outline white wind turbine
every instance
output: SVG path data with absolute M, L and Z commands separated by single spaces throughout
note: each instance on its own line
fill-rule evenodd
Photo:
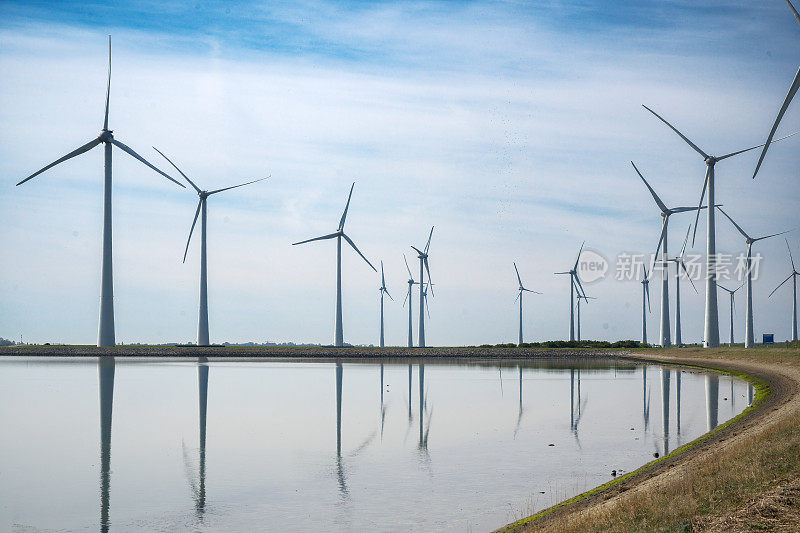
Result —
M 642 285 L 642 343 L 647 345 L 647 330 L 646 313 L 650 311 L 649 282 L 649 275 L 646 267 L 643 263 L 642 268 L 644 276 L 640 282 Z
M 715 224 L 714 209 L 707 209 L 707 230 L 706 259 L 707 263 L 704 332 L 704 347 L 719 347 L 719 331 L 716 280 L 716 265 Z M 733 152 L 720 156 L 709 155 L 698 147 L 668 122 L 647 106 L 643 106 L 671 129 L 694 150 L 703 157 L 707 167 L 696 217 L 692 243 L 696 237 L 697 225 L 706 190 L 708 190 L 707 206 L 715 206 L 715 167 L 716 163 L 728 158 L 764 146 L 762 144 Z M 794 135 L 793 134 L 774 141 L 774 143 Z
M 224 188 L 210 191 L 201 190 L 198 186 L 165 155 L 158 148 L 152 147 L 172 165 L 196 191 L 199 197 L 199 201 L 187 241 L 183 260 L 185 264 L 189 244 L 198 218 L 202 210 L 201 227 L 201 250 L 200 273 L 199 302 L 197 346 L 208 346 L 210 342 L 208 318 L 207 266 L 207 198 L 213 194 L 248 185 L 268 178 L 263 178 Z
M 557 275 L 570 275 L 570 326 L 569 341 L 575 341 L 575 315 L 574 317 L 575 305 L 574 300 L 575 296 L 575 292 L 577 289 L 578 297 L 581 297 L 581 293 L 585 294 L 577 273 L 577 268 L 585 241 L 581 246 L 574 265 L 572 269 L 568 271 L 554 273 Z
M 117 147 L 153 170 L 182 187 L 184 186 L 151 164 L 125 144 L 115 139 L 112 132 L 109 128 L 109 114 L 111 67 L 111 39 L 109 35 L 109 57 L 107 90 L 103 128 L 99 136 L 27 177 L 15 185 L 20 185 L 51 168 L 61 163 L 86 152 L 99 145 L 104 143 L 104 164 L 105 168 L 104 181 L 103 223 L 101 275 L 101 291 L 98 336 L 97 347 L 110 347 L 115 346 L 115 335 L 113 297 L 112 223 L 112 145 Z
M 800 67 L 798 70 L 775 120 L 765 143 L 753 175 L 754 180 L 765 157 L 779 124 L 782 119 L 792 100 L 800 87 Z M 800 22 L 800 15 L 789 0 L 786 0 L 788 5 L 799 24 Z
M 428 260 L 428 253 L 434 227 L 432 226 L 427 243 L 422 251 L 415 247 L 411 246 L 418 254 L 420 262 L 420 292 L 419 315 L 419 338 L 418 347 L 425 347 L 424 312 L 426 293 L 423 289 L 425 283 L 425 271 L 428 275 L 428 283 L 431 282 Z M 431 294 L 434 295 L 433 289 L 431 287 Z
M 676 308 L 675 319 L 675 346 L 682 346 L 680 303 L 680 282 L 681 268 L 685 273 L 690 282 L 696 294 L 697 290 L 686 268 L 684 260 L 684 256 L 689 234 L 691 230 L 691 223 L 687 229 L 687 233 L 682 247 L 680 255 L 668 260 L 676 264 L 675 289 L 675 304 Z
M 518 343 L 520 346 L 523 342 L 523 292 L 530 292 L 536 294 L 542 294 L 539 292 L 528 289 L 524 287 L 519 273 L 516 265 L 514 261 L 514 266 L 518 280 L 519 285 L 518 288 L 518 294 L 516 299 L 519 300 L 519 339 Z
M 734 309 L 735 311 L 734 295 L 744 284 L 740 285 L 740 286 L 733 290 L 728 289 L 721 285 L 717 284 L 718 288 L 722 289 L 728 293 L 730 298 L 730 338 L 729 343 L 732 347 L 734 343 Z
M 661 303 L 661 313 L 659 339 L 659 344 L 664 347 L 671 346 L 670 329 L 670 323 L 668 297 L 668 270 L 666 267 L 668 259 L 667 245 L 668 239 L 668 226 L 669 218 L 672 214 L 689 211 L 697 210 L 699 208 L 693 207 L 682 207 L 668 208 L 659 197 L 633 162 L 631 161 L 632 166 L 647 187 L 661 212 L 662 220 L 662 229 L 657 248 L 654 256 L 656 258 L 663 242 L 662 256 L 661 260 L 662 264 Z
M 293 245 L 298 245 L 320 240 L 325 240 L 335 238 L 337 239 L 337 292 L 336 303 L 335 326 L 335 346 L 340 347 L 344 345 L 342 319 L 341 273 L 341 242 L 343 237 L 347 242 L 372 269 L 377 272 L 375 268 L 360 251 L 349 237 L 343 231 L 350 201 L 355 183 L 353 183 L 348 198 L 347 203 L 340 221 L 337 231 L 333 233 L 319 237 L 293 243 Z
M 381 287 L 379 288 L 380 296 L 380 347 L 384 347 L 384 294 L 388 296 L 393 300 L 387 289 L 385 285 L 385 281 L 383 265 L 383 261 L 381 261 Z
M 595 297 L 589 297 L 584 294 L 583 296 L 578 295 L 577 304 L 577 317 L 576 315 L 577 323 L 577 341 L 580 342 L 581 340 L 581 311 L 580 313 L 581 305 L 581 298 L 588 304 L 588 299 L 598 299 Z
M 405 298 L 403 304 L 404 307 L 407 300 L 409 305 L 408 310 L 409 314 L 408 323 L 408 347 L 413 347 L 413 331 L 412 327 L 413 321 L 412 316 L 412 299 L 411 301 L 413 285 L 419 283 L 414 280 L 405 255 L 403 254 L 405 265 L 409 274 L 408 285 L 408 290 Z
M 745 239 L 746 243 L 746 312 L 745 335 L 745 348 L 752 348 L 754 345 L 754 327 L 753 312 L 752 289 L 752 274 L 751 270 L 752 266 L 752 246 L 755 242 L 766 239 L 786 233 L 791 230 L 789 230 L 778 233 L 755 238 L 750 237 L 725 211 L 718 207 L 719 211 L 728 219 Z
M 798 272 L 793 262 L 793 259 L 789 245 L 786 239 L 787 248 L 789 255 L 792 268 L 792 273 L 773 290 L 768 297 L 770 297 L 787 281 L 791 278 L 792 280 L 793 293 L 792 294 L 793 298 L 792 315 L 792 341 L 794 342 L 798 341 L 797 316 L 797 276 L 800 276 L 800 272 Z

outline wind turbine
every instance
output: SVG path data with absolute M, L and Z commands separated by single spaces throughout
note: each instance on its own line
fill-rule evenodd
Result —
M 518 288 L 518 294 L 516 299 L 519 300 L 519 345 L 523 344 L 523 292 L 530 292 L 536 294 L 542 294 L 538 292 L 528 289 L 524 287 L 519 273 L 516 265 L 514 261 L 514 266 L 517 276 L 519 285 Z
M 668 226 L 669 218 L 672 214 L 700 209 L 704 207 L 682 207 L 668 208 L 659 197 L 633 162 L 631 161 L 632 166 L 647 187 L 661 212 L 662 220 L 662 229 L 657 248 L 654 256 L 656 258 L 663 242 L 662 257 L 661 261 L 663 266 L 667 266 L 668 256 L 667 248 L 668 236 Z M 659 339 L 659 344 L 664 347 L 671 346 L 670 329 L 670 325 L 668 297 L 668 268 L 662 268 L 661 299 L 661 314 Z
M 424 275 L 427 270 L 429 283 L 431 280 L 428 261 L 428 253 L 434 227 L 432 226 L 427 243 L 422 251 L 415 247 L 411 246 L 418 254 L 418 257 L 420 261 L 420 292 L 419 315 L 419 347 L 425 347 L 424 315 L 425 299 L 425 292 L 423 288 L 425 281 Z M 432 296 L 434 294 L 432 287 L 431 289 Z
M 642 265 L 644 275 L 642 281 L 639 282 L 642 284 L 642 343 L 647 345 L 647 340 L 646 313 L 650 311 L 649 282 L 649 277 L 647 269 L 645 265 Z
M 782 118 L 796 93 L 800 87 L 800 67 L 798 70 L 775 120 L 763 148 L 753 175 L 754 180 L 764 159 L 773 137 Z M 793 13 L 796 19 L 800 24 L 800 15 L 789 0 L 786 0 L 789 7 Z
M 104 144 L 105 169 L 104 183 L 103 223 L 101 274 L 101 291 L 98 336 L 97 347 L 110 347 L 115 346 L 115 337 L 113 295 L 112 227 L 112 145 L 127 153 L 148 167 L 180 186 L 184 186 L 148 162 L 128 146 L 115 139 L 108 123 L 109 113 L 111 70 L 111 39 L 109 35 L 109 52 L 108 79 L 103 128 L 99 136 L 80 147 L 42 168 L 16 184 L 18 186 L 28 181 L 49 169 L 61 163 L 86 152 L 99 145 Z
M 408 347 L 413 347 L 412 310 L 412 299 L 411 301 L 413 285 L 419 283 L 414 281 L 413 277 L 406 259 L 405 254 L 403 254 L 405 265 L 409 274 L 408 285 L 408 291 L 404 300 L 403 305 L 404 307 L 407 300 L 409 305 L 408 310 L 409 314 L 408 325 Z M 409 372 L 411 371 L 411 367 L 409 367 Z
M 798 272 L 793 262 L 793 259 L 789 245 L 786 239 L 787 249 L 789 253 L 792 269 L 792 273 L 773 290 L 768 297 L 770 297 L 787 281 L 791 278 L 792 280 L 793 291 L 792 324 L 792 342 L 796 342 L 798 340 L 797 317 L 797 276 L 800 276 L 800 272 Z
M 213 194 L 248 185 L 268 178 L 263 178 L 228 187 L 210 191 L 202 190 L 161 151 L 154 147 L 153 148 L 172 165 L 197 192 L 199 200 L 186 245 L 183 261 L 185 263 L 189 245 L 197 220 L 202 210 L 201 229 L 201 252 L 198 323 L 197 346 L 206 346 L 210 345 L 209 336 L 208 312 L 207 271 L 207 198 Z
M 716 284 L 716 265 L 715 224 L 714 209 L 707 209 L 707 233 L 706 254 L 707 258 L 706 291 L 704 329 L 704 347 L 719 347 L 719 329 Z M 697 224 L 706 190 L 708 190 L 707 206 L 715 206 L 715 167 L 716 163 L 728 158 L 764 146 L 762 144 L 733 152 L 720 156 L 712 156 L 703 151 L 662 117 L 646 106 L 643 106 L 671 129 L 693 149 L 704 158 L 707 167 L 696 217 L 693 238 L 693 244 L 696 236 Z M 794 133 L 775 141 L 779 141 L 794 135 Z
M 581 316 L 580 312 L 581 306 L 581 298 L 588 304 L 588 299 L 596 299 L 596 297 L 588 297 L 584 294 L 583 296 L 579 296 L 577 300 L 577 341 L 580 342 L 581 340 L 581 331 L 580 327 L 581 321 Z
M 730 340 L 729 344 L 732 346 L 734 343 L 734 309 L 735 311 L 734 295 L 744 284 L 740 285 L 740 286 L 733 290 L 728 289 L 723 286 L 719 284 L 717 286 L 728 293 L 730 297 Z
M 343 237 L 347 242 L 372 269 L 377 272 L 375 268 L 360 251 L 349 237 L 344 232 L 344 227 L 347 213 L 355 182 L 351 187 L 347 202 L 337 230 L 336 232 L 319 237 L 293 243 L 293 246 L 315 241 L 337 238 L 337 292 L 336 303 L 335 326 L 335 346 L 340 347 L 344 345 L 343 336 L 342 315 L 341 276 L 341 242 Z
M 393 299 L 386 288 L 385 283 L 384 271 L 383 267 L 383 263 L 381 260 L 381 287 L 379 288 L 380 296 L 380 347 L 384 347 L 384 294 L 390 297 L 388 298 Z
M 574 265 L 572 269 L 568 271 L 554 273 L 557 275 L 564 275 L 568 274 L 570 277 L 570 329 L 569 340 L 571 341 L 575 340 L 574 315 L 574 294 L 576 290 L 576 283 L 577 285 L 578 296 L 580 297 L 582 292 L 585 295 L 577 273 L 577 269 L 579 261 L 585 242 L 581 246 Z
M 755 242 L 786 233 L 790 230 L 766 236 L 754 238 L 750 237 L 725 211 L 718 207 L 719 211 L 728 219 L 746 240 L 746 278 L 745 282 L 746 286 L 746 313 L 745 336 L 745 348 L 750 348 L 754 346 L 754 331 L 753 314 L 752 291 L 752 279 L 751 264 L 752 246 Z
M 676 293 L 675 298 L 676 312 L 675 335 L 675 346 L 682 346 L 680 304 L 680 270 L 683 269 L 696 294 L 697 290 L 686 268 L 684 260 L 685 249 L 688 241 L 689 232 L 691 231 L 691 223 L 687 229 L 687 233 L 680 254 L 674 258 L 668 260 L 676 263 L 676 274 L 675 281 L 676 285 L 675 289 Z

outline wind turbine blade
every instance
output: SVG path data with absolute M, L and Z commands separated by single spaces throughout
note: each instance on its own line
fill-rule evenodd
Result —
M 584 240 L 582 244 L 576 259 L 575 264 L 573 268 L 573 270 L 577 270 L 578 265 L 579 261 L 583 248 L 585 244 L 585 242 Z
M 720 207 L 716 207 L 734 226 L 745 238 L 745 239 L 750 240 L 752 240 L 750 238 L 738 224 Z
M 792 266 L 793 272 L 796 272 L 796 270 L 795 266 L 793 262 L 793 258 L 791 252 L 790 245 L 789 247 L 788 239 L 785 238 L 785 240 L 790 257 L 791 264 Z
M 426 309 L 429 318 L 430 320 L 430 314 L 428 302 L 427 297 L 427 292 L 426 290 L 424 297 L 424 301 Z M 433 291 L 431 289 L 431 291 L 433 295 Z
M 428 260 L 427 256 L 423 258 L 424 265 L 427 273 L 428 279 L 428 284 L 430 287 L 431 292 L 432 296 L 435 296 L 435 293 L 434 293 L 432 281 L 429 268 Z
M 388 290 L 384 288 L 384 291 L 389 298 L 393 301 L 394 301 L 393 297 L 390 294 Z
M 692 211 L 698 210 L 698 209 L 698 207 L 677 207 L 670 210 L 673 214 L 676 213 Z M 702 207 L 699 207 L 700 210 L 707 208 L 704 206 L 700 206 Z
M 664 240 L 667 229 L 668 224 L 664 222 L 662 229 L 655 253 L 653 257 L 654 257 L 654 262 L 659 260 L 658 259 L 658 253 L 660 249 L 661 245 Z
M 56 165 L 83 153 L 93 148 L 102 142 L 98 137 L 57 160 L 44 167 L 16 184 L 18 186 L 26 182 Z
M 657 205 L 661 210 L 663 212 L 668 212 L 670 211 L 666 206 L 661 200 L 656 193 L 633 162 L 631 161 L 632 166 L 636 172 L 642 180 L 650 192 L 654 199 Z
M 692 247 L 694 247 L 696 237 L 697 227 L 699 219 L 700 212 L 708 183 L 709 177 L 712 167 L 708 166 L 707 171 L 705 177 L 698 208 L 694 225 L 694 230 L 693 234 Z
M 577 285 L 584 298 L 586 297 L 585 291 L 583 288 L 578 275 L 574 273 L 573 277 L 577 283 Z M 579 296 L 580 298 L 580 293 Z
M 553 274 L 557 275 L 560 275 L 571 274 L 571 272 L 567 271 L 563 272 L 556 272 Z
M 384 273 L 383 262 L 381 259 L 381 278 L 382 284 L 381 288 L 385 290 L 385 280 Z
M 261 181 L 268 179 L 271 176 L 266 176 L 268 177 L 261 178 L 237 185 L 219 189 L 208 192 L 207 195 L 211 195 L 228 190 L 240 187 Z
M 356 246 L 354 243 L 346 234 L 342 233 L 342 236 L 353 248 L 367 263 L 373 270 L 377 272 L 377 270 L 367 259 L 360 251 Z
M 776 236 L 790 232 L 791 230 L 785 230 L 785 231 L 778 233 L 765 236 L 753 239 L 751 240 L 754 242 L 762 240 Z
M 111 35 L 109 35 L 108 43 L 109 47 L 108 62 L 108 76 L 107 91 L 105 108 L 104 123 L 103 129 L 108 130 L 109 105 L 110 97 L 111 68 Z
M 517 295 L 514 301 L 516 302 L 521 297 L 522 293 L 522 292 L 523 291 L 519 290 Z
M 540 292 L 535 291 L 525 288 L 521 289 L 526 292 L 530 292 L 536 294 L 543 294 Z
M 651 308 L 649 292 L 649 283 L 645 283 L 645 291 L 647 299 L 648 308 L 648 312 L 651 312 Z
M 731 153 L 718 157 L 717 156 L 717 161 L 718 161 L 746 152 L 753 150 L 760 147 L 765 146 L 766 142 L 758 145 Z M 773 141 L 771 142 L 778 142 L 784 140 L 797 134 L 798 132 L 793 133 Z
M 412 279 L 413 281 L 413 276 L 410 270 L 405 254 L 403 254 L 405 265 L 409 274 L 409 279 Z
M 693 143 L 679 131 L 663 118 L 647 106 L 643 105 L 643 107 L 653 114 L 660 120 L 664 123 L 677 134 L 691 147 L 701 155 L 704 159 L 708 159 L 710 157 Z
M 426 254 L 428 252 L 432 236 L 433 230 L 434 230 L 434 226 L 432 226 L 429 236 L 429 238 L 424 249 Z
M 320 240 L 324 240 L 333 238 L 338 236 L 340 232 L 336 232 L 336 233 L 329 234 L 327 235 L 298 242 L 291 244 L 294 245 L 298 245 Z
M 351 199 L 353 190 L 355 183 L 354 181 L 353 183 L 350 190 L 345 208 L 342 216 L 340 220 L 339 228 L 337 228 L 341 231 L 342 230 L 344 226 L 347 213 L 349 208 L 349 204 Z
M 687 228 L 687 233 L 682 247 L 681 252 L 679 257 L 683 257 L 688 240 L 689 234 L 691 230 L 691 223 Z
M 782 282 L 769 294 L 768 298 L 772 296 L 780 287 L 795 275 L 796 274 L 792 273 Z
M 753 175 L 753 179 L 755 178 L 760 167 L 764 159 L 773 137 L 782 118 L 796 93 L 800 87 L 800 68 L 799 68 L 776 118 L 765 143 Z
M 518 279 L 518 281 L 521 288 L 523 284 L 522 284 L 520 276 L 517 268 L 515 263 L 514 261 L 514 266 Z
M 795 18 L 797 19 L 798 23 L 800 23 L 800 15 L 796 9 L 794 7 L 790 1 L 791 0 L 786 0 L 789 7 L 793 13 Z
M 197 209 L 195 214 L 186 245 L 183 261 L 185 263 L 186 258 L 188 253 L 188 248 L 194 228 L 196 224 L 201 208 L 203 201 L 202 197 L 198 203 Z
M 113 138 L 110 142 L 142 163 L 181 187 L 185 189 L 185 186 L 151 164 L 129 147 L 123 143 Z
M 686 268 L 685 264 L 681 259 L 678 264 L 682 267 L 686 275 L 686 276 L 695 292 L 696 293 L 698 293 L 697 289 L 693 281 L 690 276 L 688 271 Z
M 717 287 L 729 293 L 730 293 L 734 292 L 730 290 L 718 283 L 717 282 Z
M 403 302 L 402 307 L 404 307 L 406 302 L 408 299 L 409 295 L 411 291 L 411 287 L 409 287 L 409 291 L 407 292 Z
M 169 158 L 154 146 L 153 145 L 153 149 L 155 150 L 171 164 L 192 186 L 199 194 L 201 191 L 198 186 L 187 177 Z
M 411 246 L 417 253 L 421 255 L 425 255 L 424 253 L 417 248 L 413 246 Z

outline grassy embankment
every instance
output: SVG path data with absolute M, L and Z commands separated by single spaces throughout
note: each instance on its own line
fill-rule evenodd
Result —
M 750 349 L 726 348 L 707 350 L 692 348 L 641 351 L 643 356 L 669 360 L 692 360 L 698 365 L 727 366 L 733 369 L 731 373 L 754 380 L 758 390 L 755 404 L 736 421 L 719 427 L 715 432 L 689 444 L 633 473 L 510 525 L 502 531 L 549 531 L 572 532 L 597 531 L 619 532 L 648 531 L 752 531 L 757 530 L 800 531 L 800 498 L 796 497 L 800 480 L 800 400 L 798 394 L 800 379 L 800 346 Z

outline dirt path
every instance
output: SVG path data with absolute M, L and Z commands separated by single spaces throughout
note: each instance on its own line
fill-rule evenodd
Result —
M 748 472 L 746 454 L 770 444 L 765 435 L 770 432 L 792 430 L 800 419 L 800 351 L 775 352 L 764 355 L 764 351 L 700 351 L 675 350 L 649 354 L 632 354 L 630 358 L 701 366 L 743 372 L 767 382 L 770 387 L 770 396 L 743 418 L 711 435 L 687 450 L 641 469 L 628 479 L 564 506 L 557 506 L 544 516 L 528 523 L 522 521 L 508 526 L 500 531 L 634 531 L 644 529 L 691 531 L 752 531 L 749 524 L 759 528 L 755 515 L 760 511 L 787 507 L 795 510 L 771 524 L 781 528 L 784 521 L 791 532 L 800 530 L 797 494 L 799 490 L 797 471 L 787 478 L 769 479 L 771 472 L 761 466 L 762 472 Z M 736 481 L 737 467 L 749 481 L 739 489 Z M 712 481 L 716 476 L 729 487 L 713 487 Z M 783 491 L 772 487 L 781 482 L 790 488 Z M 800 440 L 795 429 L 795 440 Z M 746 494 L 750 489 L 756 494 Z

